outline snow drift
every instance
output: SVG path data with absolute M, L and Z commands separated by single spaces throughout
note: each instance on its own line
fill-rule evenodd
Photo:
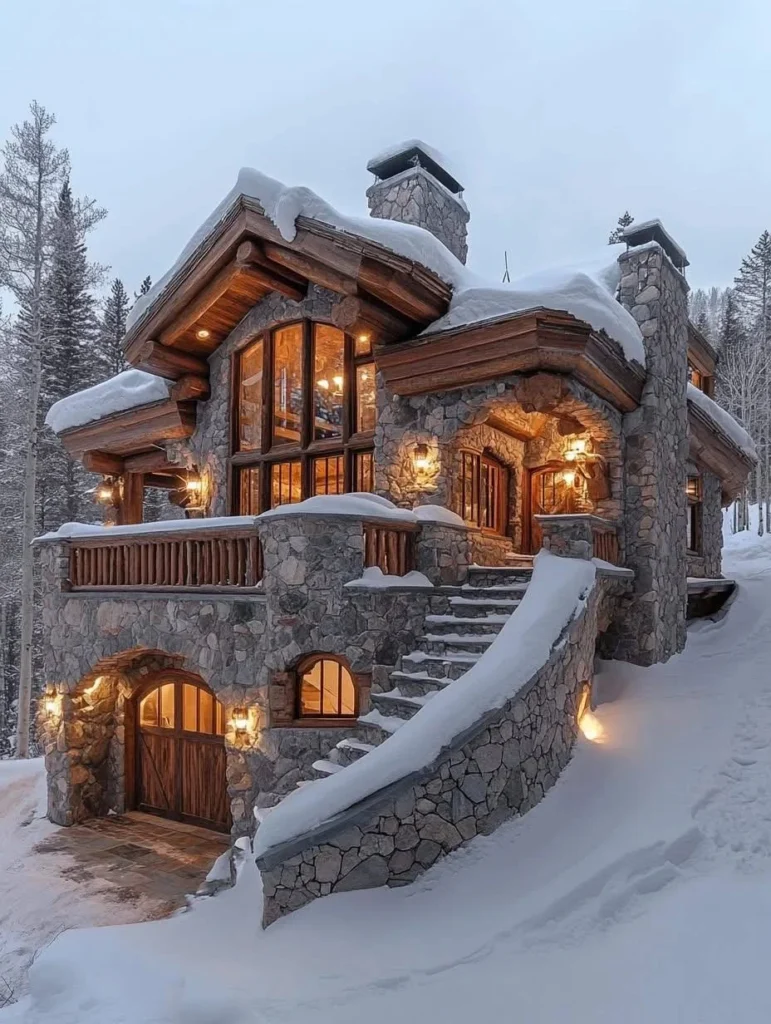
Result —
M 129 369 L 91 387 L 75 393 L 54 403 L 46 415 L 45 424 L 58 434 L 105 417 L 109 415 L 167 399 L 169 394 L 170 382 L 162 378 L 138 369 Z

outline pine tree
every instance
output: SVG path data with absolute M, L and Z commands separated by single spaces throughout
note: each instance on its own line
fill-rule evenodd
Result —
M 608 244 L 615 244 L 624 241 L 623 232 L 627 228 L 634 222 L 634 217 L 630 215 L 628 209 L 618 218 L 617 225 L 614 230 L 610 233 L 608 240 Z
M 35 502 L 38 467 L 38 409 L 42 378 L 43 283 L 50 252 L 50 215 L 55 196 L 68 169 L 69 158 L 66 150 L 59 150 L 48 136 L 56 119 L 34 101 L 30 107 L 31 119 L 11 128 L 11 139 L 3 146 L 3 168 L 0 174 L 0 283 L 9 288 L 17 301 L 26 311 L 26 387 L 27 403 L 24 442 L 24 486 L 21 540 L 21 585 L 19 689 L 16 729 L 16 753 L 20 758 L 29 756 L 30 727 L 33 671 L 34 569 Z
M 73 199 L 69 181 L 65 179 L 59 194 L 51 230 L 52 243 L 51 266 L 44 287 L 43 320 L 45 338 L 40 410 L 40 420 L 53 403 L 94 382 L 97 327 L 95 303 L 88 287 L 95 274 L 88 262 L 84 236 L 85 228 L 79 205 Z M 94 485 L 77 461 L 70 458 L 56 436 L 45 429 L 41 436 L 41 468 L 39 494 L 41 514 L 40 528 L 44 531 L 57 528 L 61 523 L 95 518 L 95 507 L 87 495 Z
M 134 293 L 135 301 L 149 292 L 152 286 L 151 276 L 147 275 L 143 280 L 140 286 L 139 293 Z
M 97 369 L 96 380 L 104 380 L 119 373 L 128 368 L 123 351 L 123 341 L 126 331 L 127 318 L 130 307 L 129 297 L 121 280 L 117 278 L 113 281 L 110 293 L 104 304 L 96 345 L 95 360 Z

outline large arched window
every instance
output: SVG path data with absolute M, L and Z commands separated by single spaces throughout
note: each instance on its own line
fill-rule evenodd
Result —
M 498 460 L 486 453 L 482 454 L 462 450 L 460 454 L 460 501 L 461 513 L 466 522 L 492 532 L 502 534 L 506 533 L 508 512 L 508 471 Z
M 328 324 L 305 321 L 281 326 L 254 340 L 235 356 L 234 447 L 234 507 L 239 514 L 255 514 L 281 504 L 297 502 L 313 495 L 373 490 L 372 448 L 375 422 L 375 374 L 370 337 L 363 333 L 354 338 Z
M 341 660 L 324 654 L 312 656 L 301 663 L 297 671 L 297 718 L 349 719 L 357 717 L 358 711 L 357 691 L 352 674 Z

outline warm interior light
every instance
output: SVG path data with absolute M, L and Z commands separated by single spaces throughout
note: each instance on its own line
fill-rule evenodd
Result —
M 84 695 L 90 696 L 94 695 L 100 686 L 103 681 L 104 677 L 99 675 L 94 681 L 91 686 L 83 691 Z
M 575 484 L 576 475 L 575 471 L 569 470 L 563 471 L 563 479 L 567 487 L 572 488 Z
M 338 375 L 333 377 L 333 381 L 336 387 L 341 388 L 343 385 L 343 377 Z
M 196 338 L 203 341 L 207 340 L 210 336 L 210 331 L 207 329 L 199 329 L 196 333 Z
M 572 444 L 572 449 L 578 454 L 584 454 L 586 451 L 586 445 L 587 443 L 585 439 L 575 439 Z
M 588 741 L 597 742 L 601 741 L 604 736 L 604 730 L 602 725 L 598 718 L 590 711 L 585 711 L 579 722 L 579 728 Z
M 325 390 L 329 389 L 329 381 L 326 379 L 321 379 L 316 382 L 318 387 Z
M 200 492 L 202 485 L 201 479 L 197 477 L 192 477 L 187 480 L 185 487 L 188 491 L 195 492 Z
M 97 502 L 104 504 L 114 504 L 115 500 L 115 488 L 113 484 L 105 482 L 96 487 L 95 496 Z
M 48 697 L 45 701 L 45 709 L 47 713 L 52 715 L 56 713 L 58 709 L 58 702 L 56 697 Z
M 360 333 L 357 339 L 361 344 L 367 344 L 370 340 L 370 335 L 367 333 Z
M 249 721 L 248 710 L 245 708 L 239 707 L 234 709 L 232 719 L 233 726 L 237 732 L 244 732 L 248 730 Z
M 574 439 L 570 444 L 568 448 L 563 452 L 563 456 L 566 461 L 573 462 L 586 455 L 587 440 L 583 439 Z

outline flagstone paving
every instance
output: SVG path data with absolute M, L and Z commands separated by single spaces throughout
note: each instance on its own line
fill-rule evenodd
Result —
M 61 869 L 62 874 L 77 882 L 103 881 L 107 895 L 121 902 L 158 901 L 157 916 L 163 916 L 186 905 L 186 897 L 196 893 L 217 858 L 229 848 L 229 837 L 187 824 L 174 822 L 137 812 L 96 818 L 75 826 L 60 829 L 36 845 L 36 852 L 67 854 L 73 861 Z

